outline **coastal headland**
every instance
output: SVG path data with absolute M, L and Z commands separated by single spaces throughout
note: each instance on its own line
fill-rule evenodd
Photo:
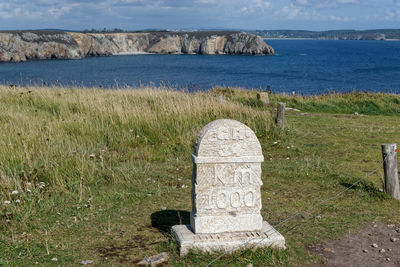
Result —
M 4 31 L 0 33 L 0 61 L 5 62 L 20 62 L 33 59 L 78 59 L 90 56 L 107 56 L 119 54 L 149 53 L 162 54 L 199 54 L 264 55 L 274 54 L 274 49 L 268 45 L 258 36 L 241 32 L 222 31 L 194 32 L 151 32 L 129 33 L 91 33 L 69 32 L 47 31 Z

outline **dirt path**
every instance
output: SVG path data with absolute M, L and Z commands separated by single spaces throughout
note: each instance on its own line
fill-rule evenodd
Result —
M 329 240 L 321 244 L 315 245 L 308 248 L 310 252 L 321 257 L 322 261 L 315 264 L 317 266 L 364 266 L 362 267 L 369 266 L 373 267 L 380 266 L 400 266 L 400 225 L 389 225 L 381 223 L 368 223 L 359 233 L 347 235 L 340 240 Z

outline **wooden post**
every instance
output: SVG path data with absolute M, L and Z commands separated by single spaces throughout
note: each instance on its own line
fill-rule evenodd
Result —
M 219 104 L 223 104 L 223 96 L 221 95 L 220 94 L 218 98 L 219 100 Z
M 282 130 L 285 128 L 285 108 L 286 104 L 281 102 L 279 104 L 278 102 L 277 113 L 276 122 Z
M 400 200 L 400 194 L 398 174 L 397 153 L 397 144 L 382 144 L 382 155 L 384 160 L 383 164 L 384 168 L 385 186 L 385 192 L 389 193 L 394 199 Z

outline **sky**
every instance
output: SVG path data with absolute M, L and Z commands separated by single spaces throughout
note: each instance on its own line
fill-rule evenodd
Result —
M 400 0 L 0 0 L 0 30 L 33 29 L 66 29 L 70 30 L 101 29 L 105 28 L 110 29 L 119 28 L 124 30 L 165 29 L 175 30 L 184 29 L 240 29 L 244 30 L 257 29 L 261 30 L 286 29 L 321 30 L 344 29 L 359 29 L 400 28 Z

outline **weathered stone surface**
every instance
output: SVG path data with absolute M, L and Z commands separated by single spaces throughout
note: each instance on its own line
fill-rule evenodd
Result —
M 258 93 L 257 94 L 257 99 L 258 99 L 264 103 L 267 104 L 271 103 L 269 101 L 269 97 L 267 92 L 260 92 Z
M 212 122 L 205 126 L 197 137 L 193 157 L 194 167 L 192 182 L 192 188 L 193 210 L 191 214 L 191 227 L 195 233 L 215 233 L 241 231 L 260 231 L 262 227 L 262 218 L 260 214 L 261 204 L 260 188 L 262 184 L 261 177 L 261 163 L 263 159 L 262 150 L 257 138 L 252 130 L 240 122 L 225 119 Z
M 237 121 L 225 119 L 220 119 L 206 125 L 197 136 L 192 157 L 193 163 L 192 188 L 192 211 L 190 215 L 190 225 L 174 226 L 172 230 L 177 237 L 181 247 L 181 254 L 185 254 L 189 248 L 195 248 L 207 251 L 224 249 L 228 250 L 234 247 L 250 245 L 286 247 L 284 238 L 274 229 L 268 223 L 264 222 L 260 213 L 261 207 L 261 164 L 264 158 L 262 152 L 261 146 L 254 132 L 247 126 Z
M 85 33 L 63 32 L 39 31 L 15 31 L 11 32 L 0 32 L 0 61 L 10 61 L 14 62 L 25 61 L 29 59 L 42 59 L 63 58 L 76 59 L 88 56 L 106 56 L 121 53 L 133 53 L 144 52 L 166 54 L 243 54 L 258 55 L 273 54 L 274 50 L 269 46 L 258 36 L 239 32 L 163 32 L 141 33 Z
M 146 258 L 137 263 L 136 264 L 136 265 L 141 266 L 149 266 L 154 267 L 162 265 L 167 262 L 168 262 L 169 258 L 169 256 L 167 252 L 162 252 L 162 253 Z
M 187 254 L 190 249 L 199 250 L 208 252 L 219 251 L 230 251 L 239 249 L 250 248 L 266 247 L 285 248 L 285 238 L 270 225 L 264 221 L 261 231 L 242 232 L 207 234 L 194 234 L 189 225 L 176 225 L 172 227 L 172 231 L 176 237 L 180 245 L 180 255 L 183 256 Z

